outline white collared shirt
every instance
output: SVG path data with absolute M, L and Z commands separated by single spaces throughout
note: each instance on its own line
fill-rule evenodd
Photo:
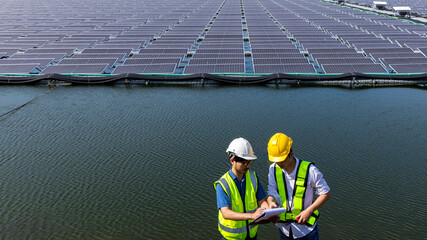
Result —
M 313 203 L 313 199 L 314 189 L 316 190 L 316 195 L 322 195 L 328 193 L 330 189 L 323 177 L 323 175 L 314 165 L 310 165 L 308 177 L 307 189 L 305 194 L 304 209 L 308 207 Z M 300 238 L 308 234 L 314 229 L 315 225 L 313 226 L 302 225 L 294 223 L 277 223 L 276 226 L 287 236 L 289 236 L 290 227 L 292 227 L 293 238 Z M 279 207 L 282 204 L 280 196 L 277 190 L 277 184 L 275 178 L 275 168 L 276 164 L 274 163 L 270 165 L 269 172 L 269 176 L 268 195 L 273 196 L 276 200 Z M 293 210 L 293 192 L 295 181 L 296 171 L 295 167 L 292 173 L 288 174 L 286 170 L 282 169 L 283 173 L 285 177 L 285 183 L 287 186 L 287 190 L 289 199 L 287 200 L 291 203 L 291 210 Z M 295 157 L 296 161 L 296 166 L 299 164 L 300 160 Z

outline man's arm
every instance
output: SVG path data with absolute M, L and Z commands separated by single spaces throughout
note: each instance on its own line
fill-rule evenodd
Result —
M 330 190 L 328 193 L 320 195 L 313 203 L 311 206 L 304 210 L 296 217 L 297 219 L 299 218 L 298 224 L 304 224 L 307 222 L 314 211 L 317 210 L 326 203 L 329 199 L 331 195 L 331 194 Z
M 255 213 L 241 213 L 233 211 L 230 207 L 223 207 L 220 209 L 224 218 L 237 221 L 251 220 L 255 219 L 260 215 L 262 214 L 263 210 L 262 208 L 258 208 Z

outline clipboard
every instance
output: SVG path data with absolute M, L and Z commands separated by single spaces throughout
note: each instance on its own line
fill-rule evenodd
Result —
M 284 212 L 286 212 L 286 208 L 284 207 L 280 207 L 282 208 L 265 209 L 262 214 L 258 216 L 255 220 L 250 223 L 249 225 L 253 225 L 257 224 L 262 221 L 265 220 L 266 220 L 274 216 L 277 216 Z

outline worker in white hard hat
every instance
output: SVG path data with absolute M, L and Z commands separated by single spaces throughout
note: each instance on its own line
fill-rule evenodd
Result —
M 216 191 L 218 212 L 218 227 L 223 239 L 243 240 L 246 239 L 256 239 L 258 225 L 248 225 L 255 219 L 262 214 L 263 210 L 269 207 L 265 199 L 266 195 L 262 186 L 255 172 L 249 170 L 252 162 L 257 158 L 254 153 L 251 145 L 245 138 L 237 138 L 232 141 L 226 151 L 232 168 L 222 176 L 219 180 L 214 183 L 214 187 Z
M 322 173 L 310 162 L 300 160 L 295 157 L 291 147 L 293 142 L 291 138 L 282 133 L 276 133 L 271 137 L 267 148 L 269 161 L 274 162 L 270 165 L 269 174 L 269 180 L 267 201 L 270 208 L 283 207 L 287 209 L 285 212 L 279 215 L 280 219 L 276 224 L 279 229 L 279 235 L 281 240 L 289 240 L 293 239 L 308 240 L 319 239 L 319 234 L 317 222 L 319 215 L 318 209 L 327 202 L 330 197 L 330 189 L 324 178 Z M 313 202 L 313 197 L 314 193 L 319 197 Z

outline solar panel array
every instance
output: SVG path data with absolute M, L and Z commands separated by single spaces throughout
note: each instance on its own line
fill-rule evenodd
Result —
M 413 12 L 421 14 L 427 14 L 427 5 L 425 1 L 426 0 L 386 0 L 387 4 L 386 8 L 392 9 L 392 7 L 407 6 L 411 8 Z M 374 7 L 373 5 L 373 1 L 369 0 L 350 0 L 349 2 L 362 4 L 364 5 L 368 5 L 372 7 Z
M 343 73 L 347 72 L 388 73 L 426 72 L 427 54 L 427 27 L 315 0 L 210 0 L 204 1 L 190 0 L 162 1 L 130 0 L 125 3 L 102 0 L 95 0 L 88 4 L 82 0 L 67 2 L 57 0 L 41 1 L 29 5 L 26 0 L 4 0 L 0 12 L 0 73 L 94 73 L 98 74 L 145 73 L 191 74 L 196 73 L 234 73 L 238 74 L 279 72 L 286 73 Z

